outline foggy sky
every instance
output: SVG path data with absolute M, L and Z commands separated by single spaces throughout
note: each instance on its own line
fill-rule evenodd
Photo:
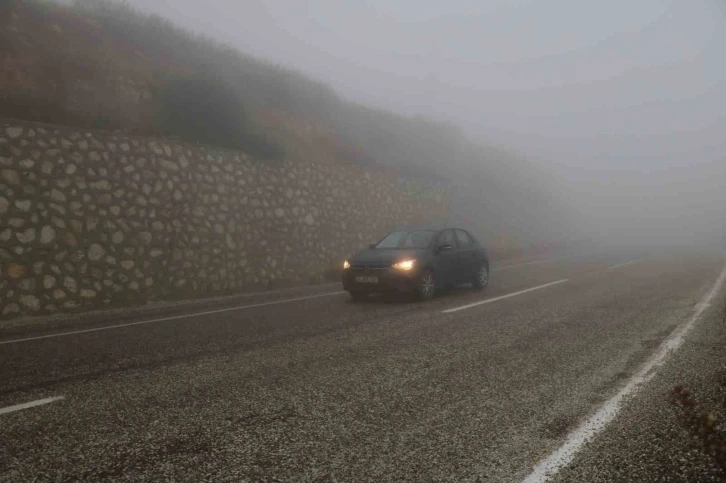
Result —
M 534 1 L 426 0 L 128 0 L 131 5 L 145 11 L 158 13 L 181 25 L 234 45 L 256 56 L 290 67 L 330 84 L 345 98 L 407 114 L 419 114 L 461 125 L 472 138 L 519 151 L 555 170 L 571 187 L 572 202 L 581 206 L 584 215 L 599 222 L 621 220 L 621 226 L 638 226 L 642 219 L 663 220 L 663 227 L 677 223 L 706 231 L 726 218 L 726 5 L 719 0 L 613 0 L 605 2 L 570 0 Z

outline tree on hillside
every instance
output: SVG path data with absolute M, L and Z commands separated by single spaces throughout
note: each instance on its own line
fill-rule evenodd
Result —
M 164 132 L 187 141 L 216 145 L 245 151 L 253 155 L 268 159 L 280 159 L 284 154 L 281 148 L 275 144 L 252 132 L 249 126 L 242 101 L 233 89 L 224 83 L 211 77 L 197 75 L 195 76 L 175 78 L 165 83 L 158 94 L 159 101 L 158 118 L 159 125 Z

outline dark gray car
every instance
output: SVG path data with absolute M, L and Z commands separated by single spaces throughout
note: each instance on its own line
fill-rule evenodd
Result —
M 344 289 L 348 291 L 354 299 L 362 298 L 371 293 L 396 292 L 411 292 L 423 300 L 433 298 L 439 289 L 459 284 L 471 283 L 477 289 L 484 289 L 489 281 L 489 259 L 485 248 L 466 230 L 456 228 L 426 229 L 395 230 L 368 248 L 355 254 L 344 263 L 342 278 Z

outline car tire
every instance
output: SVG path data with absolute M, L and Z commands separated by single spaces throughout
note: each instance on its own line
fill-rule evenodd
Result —
M 430 269 L 425 269 L 418 276 L 415 289 L 417 298 L 422 301 L 433 299 L 436 293 L 436 279 L 434 271 Z
M 367 294 L 365 292 L 355 291 L 350 291 L 349 293 L 352 301 L 355 302 L 359 302 L 363 301 L 367 298 Z
M 483 263 L 477 271 L 472 281 L 472 284 L 475 289 L 482 290 L 486 288 L 489 282 L 489 270 L 487 265 Z

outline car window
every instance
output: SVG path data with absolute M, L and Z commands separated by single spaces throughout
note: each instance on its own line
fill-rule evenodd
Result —
M 428 231 L 414 231 L 409 233 L 404 242 L 403 248 L 425 248 L 429 246 L 433 237 L 434 232 Z
M 380 241 L 376 246 L 376 248 L 397 248 L 402 244 L 408 233 L 403 231 L 393 232 L 389 234 Z
M 465 232 L 462 230 L 456 230 L 455 233 L 456 233 L 456 237 L 461 247 L 467 247 L 473 245 L 474 243 L 470 236 Z
M 440 234 L 439 238 L 438 243 L 439 246 L 444 245 L 449 245 L 456 248 L 456 244 L 453 233 L 450 229 L 445 231 Z
M 428 247 L 430 244 L 435 232 L 427 230 L 418 230 L 414 231 L 404 231 L 392 232 L 381 240 L 376 246 L 376 248 L 386 249 L 397 248 L 408 248 L 419 249 Z

